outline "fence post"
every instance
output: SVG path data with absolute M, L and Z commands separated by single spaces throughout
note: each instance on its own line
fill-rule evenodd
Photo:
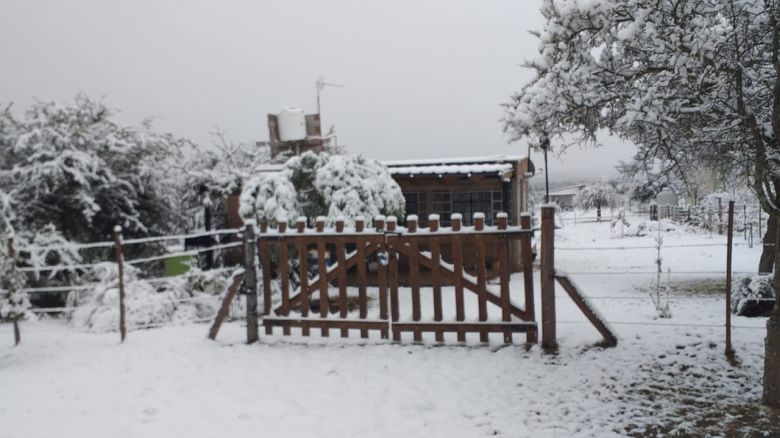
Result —
M 115 246 L 115 255 L 118 271 L 119 293 L 119 327 L 121 342 L 125 342 L 126 334 L 125 297 L 124 272 L 122 246 L 122 226 L 116 225 L 113 230 L 113 234 Z
M 525 309 L 528 320 L 536 322 L 534 298 L 533 261 L 531 236 L 521 238 L 521 256 L 523 269 L 525 300 Z M 523 212 L 520 217 L 520 225 L 523 230 L 531 230 L 532 226 L 531 215 L 527 212 Z M 538 335 L 537 330 L 527 332 L 526 339 L 527 343 L 532 344 L 537 343 L 538 339 Z
M 14 237 L 13 231 L 9 227 L 7 237 L 7 255 L 11 263 L 15 264 Z M 12 320 L 13 326 L 15 346 L 19 345 L 21 341 L 19 322 L 19 317 L 17 314 Z
M 247 313 L 246 317 L 247 321 L 247 343 L 250 344 L 258 341 L 258 319 L 257 315 L 258 297 L 257 277 L 256 268 L 256 246 L 255 225 L 253 221 L 248 221 L 245 227 L 245 285 L 247 289 Z
M 728 205 L 727 253 L 726 280 L 725 289 L 726 287 L 726 344 L 725 353 L 728 358 L 733 357 L 734 351 L 732 347 L 731 330 L 731 297 L 732 265 L 733 230 L 734 224 L 734 202 L 732 199 Z
M 723 215 L 722 200 L 719 196 L 718 201 L 718 231 L 719 235 L 723 235 Z
M 542 346 L 545 351 L 550 352 L 557 350 L 556 329 L 556 319 L 554 275 L 555 275 L 554 262 L 554 224 L 555 206 L 550 205 L 546 205 L 541 208 L 541 259 L 540 274 L 541 278 L 542 330 Z

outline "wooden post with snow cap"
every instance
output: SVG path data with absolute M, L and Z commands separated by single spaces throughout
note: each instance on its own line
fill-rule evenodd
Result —
M 388 287 L 389 291 L 391 328 L 393 322 L 397 322 L 399 319 L 398 280 L 398 264 L 397 247 L 398 239 L 395 237 L 387 236 L 388 276 Z M 389 216 L 387 222 L 387 230 L 391 233 L 396 233 L 397 229 L 397 218 L 394 216 Z M 394 341 L 400 341 L 400 332 L 392 331 L 392 336 Z
M 389 305 L 388 300 L 387 276 L 388 265 L 385 242 L 376 242 L 376 248 L 378 256 L 377 277 L 378 294 L 380 319 L 384 320 L 388 320 L 388 309 Z M 386 240 L 385 226 L 389 226 L 391 217 L 386 217 L 383 215 L 379 215 L 374 218 L 375 232 L 384 234 Z M 389 337 L 388 325 L 380 330 L 380 335 L 383 340 Z
M 509 284 L 510 280 L 510 241 L 507 239 L 500 239 L 498 242 L 500 290 L 500 299 L 502 311 L 502 322 L 511 322 L 511 304 Z M 502 212 L 497 214 L 497 226 L 498 230 L 507 230 L 508 226 L 508 213 Z M 503 334 L 505 344 L 512 343 L 513 336 L 511 330 L 505 330 Z
M 345 244 L 343 240 L 339 239 L 336 244 L 337 266 L 338 266 L 337 273 L 338 285 L 339 291 L 338 300 L 339 314 L 340 318 L 345 319 L 348 317 L 348 310 L 347 276 Z M 341 216 L 336 219 L 335 224 L 336 233 L 340 234 L 344 232 L 345 222 L 345 218 Z M 342 338 L 348 337 L 349 331 L 347 327 L 342 327 L 340 333 Z
M 366 240 L 359 237 L 356 241 L 356 247 L 358 283 L 358 295 L 359 319 L 366 319 L 368 310 L 367 302 L 368 302 L 366 285 L 367 285 L 366 246 Z M 360 216 L 355 219 L 355 229 L 357 233 L 363 233 L 365 229 L 366 221 L 364 217 Z M 361 329 L 360 334 L 361 338 L 368 338 L 369 333 L 367 329 Z
M 487 302 L 487 283 L 486 260 L 486 248 L 483 236 L 476 236 L 474 243 L 477 256 L 476 271 L 478 290 L 478 318 L 480 322 L 486 322 L 488 319 Z M 473 213 L 474 231 L 479 232 L 484 231 L 485 221 L 485 214 L 482 212 Z M 486 343 L 489 342 L 488 331 L 480 331 L 480 342 Z
M 421 319 L 421 298 L 420 289 L 418 240 L 416 239 L 409 239 L 409 278 L 411 289 L 412 311 L 412 320 L 418 323 Z M 409 215 L 407 218 L 407 229 L 409 233 L 416 233 L 418 226 L 418 219 L 417 215 Z M 422 332 L 418 329 L 413 330 L 413 338 L 415 342 L 422 342 Z
M 532 245 L 531 236 L 522 238 L 521 243 L 521 260 L 523 269 L 525 300 L 525 309 L 528 321 L 536 321 L 535 313 L 534 294 L 533 264 Z M 532 226 L 531 215 L 526 212 L 521 214 L 520 219 L 520 225 L 523 230 L 531 230 Z M 537 343 L 538 339 L 536 330 L 529 330 L 527 333 L 527 343 L 532 344 Z
M 300 299 L 301 316 L 306 317 L 309 315 L 310 306 L 309 299 L 309 278 L 308 255 L 308 249 L 305 241 L 301 239 L 298 247 L 299 259 Z M 298 234 L 304 234 L 306 230 L 307 218 L 303 216 L 296 218 L 296 230 Z M 302 336 L 310 336 L 310 330 L 308 325 L 304 325 L 301 329 Z
M 246 301 L 247 307 L 246 313 L 247 327 L 247 343 L 250 344 L 258 341 L 258 317 L 257 313 L 258 299 L 257 274 L 256 271 L 256 246 L 257 241 L 255 233 L 255 220 L 248 220 L 245 226 L 244 241 L 245 255 L 245 284 L 247 291 L 247 297 Z
M 542 315 L 542 346 L 545 351 L 550 352 L 557 351 L 556 320 L 555 295 L 554 242 L 554 227 L 555 205 L 546 205 L 541 208 L 541 262 L 540 271 Z
M 431 269 L 431 280 L 433 292 L 434 321 L 441 322 L 443 318 L 441 280 L 440 264 L 441 266 L 441 249 L 439 239 L 434 237 L 430 241 L 431 260 L 432 264 Z M 438 214 L 429 214 L 429 233 L 435 233 L 439 232 L 440 218 Z M 435 333 L 435 340 L 438 342 L 444 342 L 444 332 L 438 329 Z
M 455 235 L 452 240 L 453 267 L 455 294 L 456 316 L 456 321 L 461 322 L 465 321 L 464 291 L 463 278 L 464 267 L 463 256 L 462 235 Z M 451 214 L 451 229 L 453 233 L 460 233 L 462 225 L 462 214 L 458 213 Z M 465 330 L 457 329 L 457 338 L 458 342 L 465 342 Z
M 117 265 L 118 274 L 119 296 L 119 327 L 121 342 L 124 342 L 126 335 L 126 324 L 125 301 L 124 266 L 123 268 L 122 237 L 122 226 L 116 225 L 113 230 L 113 234 L 115 246 L 115 257 Z
M 326 247 L 325 238 L 321 235 L 324 231 L 326 220 L 325 216 L 318 216 L 315 220 L 315 226 L 318 237 L 316 240 L 318 267 L 318 275 L 320 287 L 319 290 L 319 303 L 320 317 L 325 320 L 329 314 L 330 305 L 329 290 L 328 292 L 329 285 L 327 279 L 327 270 Z M 324 324 L 321 328 L 321 336 L 325 337 L 329 337 L 329 327 Z

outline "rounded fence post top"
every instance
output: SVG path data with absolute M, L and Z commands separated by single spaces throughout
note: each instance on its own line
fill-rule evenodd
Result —
M 115 228 L 114 226 L 113 231 L 117 233 L 121 233 L 122 231 L 122 227 L 119 225 L 115 225 Z M 12 230 L 9 234 L 9 236 L 13 236 L 13 232 Z
M 296 218 L 296 222 L 299 223 L 303 222 L 304 224 L 307 220 L 308 219 L 304 216 L 300 216 Z
M 484 220 L 485 218 L 485 214 L 482 212 L 476 212 L 474 213 L 473 214 L 473 219 L 476 220 L 480 219 Z
M 396 216 L 390 215 L 392 216 L 388 216 L 386 220 L 387 220 L 388 223 L 397 223 L 398 220 Z
M 462 216 L 463 217 L 461 213 L 453 213 L 451 216 L 451 220 L 458 220 L 458 221 L 462 220 Z
M 508 219 L 508 214 L 505 212 L 501 212 L 497 213 L 497 219 Z
M 418 220 L 418 216 L 414 214 L 412 214 L 407 216 L 407 222 L 417 222 Z

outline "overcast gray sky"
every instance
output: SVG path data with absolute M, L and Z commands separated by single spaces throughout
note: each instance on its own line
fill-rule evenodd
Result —
M 442 0 L 377 2 L 367 1 L 211 1 L 3 0 L 0 4 L 0 103 L 14 102 L 17 109 L 26 107 L 35 99 L 68 101 L 82 91 L 121 110 L 120 120 L 134 125 L 147 116 L 157 117 L 156 127 L 207 145 L 214 125 L 226 130 L 229 138 L 238 141 L 267 140 L 266 114 L 288 106 L 300 106 L 308 112 L 316 112 L 315 82 L 319 75 L 346 88 L 325 88 L 321 99 L 324 128 L 335 124 L 340 142 L 351 152 L 381 159 L 423 158 L 526 153 L 525 144 L 507 144 L 500 122 L 501 106 L 531 75 L 518 64 L 535 54 L 538 42 L 526 31 L 541 28 L 540 0 L 494 0 L 488 1 Z M 572 151 L 550 165 L 552 179 L 610 174 L 618 159 L 630 158 L 632 148 L 610 138 L 605 148 Z M 539 168 L 542 159 L 533 157 Z

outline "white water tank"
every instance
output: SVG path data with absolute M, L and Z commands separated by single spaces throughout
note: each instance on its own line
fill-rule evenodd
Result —
M 302 109 L 293 107 L 288 107 L 281 110 L 278 115 L 278 120 L 279 138 L 282 142 L 293 141 L 297 141 L 305 139 L 307 135 L 306 130 L 306 123 L 304 111 Z

